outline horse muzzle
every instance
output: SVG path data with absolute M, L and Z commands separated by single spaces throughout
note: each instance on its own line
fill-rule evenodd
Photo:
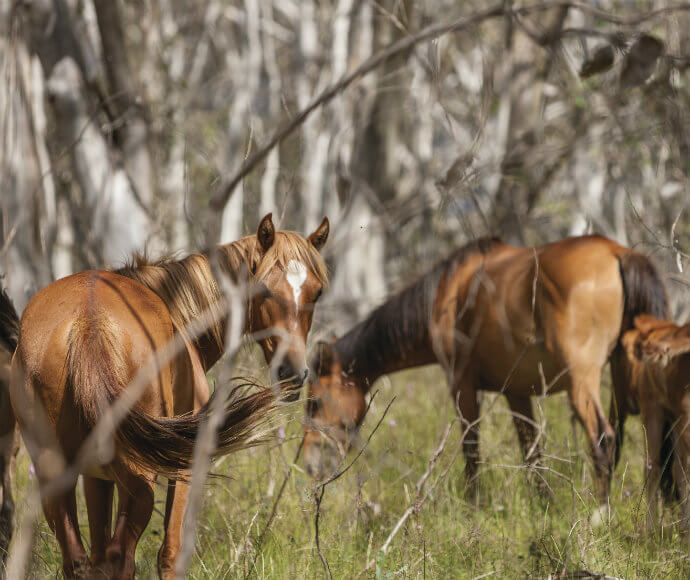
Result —
M 303 386 L 309 375 L 309 371 L 306 367 L 301 370 L 295 370 L 291 365 L 283 363 L 278 368 L 276 373 L 279 384 L 281 400 L 285 402 L 293 402 L 299 399 L 301 387 Z

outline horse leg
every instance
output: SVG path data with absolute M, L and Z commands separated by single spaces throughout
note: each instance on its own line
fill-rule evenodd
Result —
M 625 368 L 626 362 L 626 354 L 622 347 L 618 345 L 613 352 L 610 358 L 610 368 L 612 383 L 611 401 L 609 413 L 609 421 L 615 432 L 614 467 L 618 465 L 620 459 L 624 436 L 624 427 L 628 412 L 628 407 L 627 398 L 633 396 L 629 391 L 627 375 Z
M 680 406 L 680 411 L 677 416 L 675 431 L 676 446 L 674 466 L 673 470 L 674 480 L 681 504 L 681 508 L 682 512 L 680 526 L 683 531 L 690 532 L 690 395 L 686 394 L 683 398 Z
M 129 477 L 118 479 L 118 511 L 113 536 L 106 549 L 106 561 L 112 572 L 112 577 L 116 580 L 132 580 L 135 576 L 135 551 L 139 539 L 150 519 L 154 504 L 154 485 L 152 479 L 130 475 Z
M 533 412 L 533 408 L 531 398 L 510 394 L 505 394 L 513 418 L 514 424 L 523 452 L 523 456 L 526 463 L 529 467 L 539 466 L 541 458 L 541 448 L 538 441 Z M 545 497 L 550 495 L 550 491 L 542 475 L 537 471 L 530 470 L 536 477 L 536 485 L 540 494 Z
M 468 498 L 477 501 L 479 488 L 478 473 L 478 464 L 480 456 L 479 449 L 479 426 L 477 422 L 479 415 L 479 407 L 476 389 L 472 381 L 465 379 L 456 380 L 452 384 L 452 392 L 458 414 L 460 418 L 462 432 L 464 436 L 463 443 L 463 453 L 466 462 L 465 466 L 466 486 Z
M 165 535 L 163 543 L 158 554 L 158 569 L 159 577 L 164 580 L 173 580 L 175 576 L 175 566 L 181 545 L 182 537 L 182 527 L 189 488 L 188 484 L 182 481 L 169 481 L 167 493 L 164 525 Z
M 663 409 L 651 401 L 642 399 L 641 404 L 642 421 L 645 431 L 646 440 L 645 453 L 645 460 L 647 507 L 647 529 L 650 533 L 655 529 L 659 486 L 661 474 L 661 451 L 663 434 L 664 416 Z
M 112 512 L 112 506 L 114 486 L 114 482 L 87 476 L 83 476 L 83 481 L 89 524 L 91 544 L 91 565 L 96 568 L 104 565 L 105 559 L 106 547 L 111 536 Z
M 61 550 L 63 562 L 62 566 L 65 577 L 69 578 L 82 577 L 88 568 L 88 558 L 83 545 L 79 528 L 76 504 L 76 483 L 69 490 L 44 502 L 43 507 L 46 519 L 57 539 Z
M 571 369 L 571 377 L 572 381 L 569 392 L 570 401 L 575 414 L 585 430 L 589 443 L 594 465 L 596 497 L 600 503 L 600 508 L 593 517 L 593 524 L 597 523 L 608 509 L 608 502 L 615 436 L 612 428 L 604 416 L 599 399 L 600 375 L 599 368 L 581 374 L 577 369 Z

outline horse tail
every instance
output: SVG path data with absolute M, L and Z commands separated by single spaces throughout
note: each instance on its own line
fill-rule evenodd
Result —
M 630 251 L 618 257 L 624 293 L 624 313 L 621 334 L 634 326 L 634 318 L 641 314 L 648 314 L 663 320 L 667 315 L 667 299 L 663 282 L 652 262 L 643 254 Z
M 5 290 L 0 287 L 0 345 L 11 354 L 15 351 L 18 343 L 19 333 L 19 325 L 20 321 L 16 310 L 11 300 Z
M 617 410 L 616 446 L 615 463 L 619 461 L 623 435 L 623 424 L 628 411 L 637 411 L 636 405 L 629 401 L 627 395 L 630 376 L 626 370 L 627 356 L 620 340 L 624 332 L 634 327 L 634 318 L 641 314 L 648 314 L 660 319 L 667 319 L 668 311 L 667 298 L 663 282 L 655 267 L 648 257 L 638 252 L 628 251 L 618 257 L 624 295 L 624 311 L 618 344 L 612 355 L 612 372 L 613 392 L 611 405 L 613 414 Z M 662 492 L 667 499 L 677 495 L 677 490 L 674 484 L 672 471 L 674 458 L 674 445 L 672 429 L 672 417 L 666 416 L 664 422 L 661 455 L 663 468 L 661 479 Z
M 115 427 L 114 432 L 116 446 L 130 463 L 146 471 L 152 471 L 172 479 L 185 479 L 191 467 L 195 441 L 201 426 L 210 418 L 218 397 L 223 396 L 221 421 L 218 429 L 214 458 L 257 444 L 266 429 L 269 418 L 278 406 L 271 388 L 263 388 L 247 393 L 247 387 L 254 384 L 246 382 L 232 390 L 229 395 L 220 395 L 218 389 L 198 412 L 171 418 L 153 416 L 138 409 L 136 403 Z M 101 320 L 78 319 L 72 327 L 68 341 L 67 378 L 78 411 L 87 428 L 92 429 L 126 388 L 129 381 L 125 352 L 114 323 L 101 316 Z

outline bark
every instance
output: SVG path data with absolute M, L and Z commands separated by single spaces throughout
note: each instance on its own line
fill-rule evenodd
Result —
M 533 22 L 522 22 L 522 28 L 517 28 L 513 18 L 506 19 L 505 43 L 505 58 L 500 68 L 500 82 L 504 87 L 500 98 L 497 133 L 501 159 L 500 166 L 500 178 L 495 196 L 494 215 L 494 229 L 508 242 L 525 245 L 524 223 L 542 191 L 538 172 L 543 169 L 542 164 L 532 162 L 528 154 L 534 152 L 533 144 L 543 135 L 544 129 L 541 119 L 544 83 L 554 62 L 553 53 L 557 52 L 560 32 L 567 16 L 567 8 L 555 8 L 539 16 L 539 30 Z M 540 37 L 547 46 L 548 53 L 529 36 L 530 32 Z M 525 63 L 530 63 L 532 70 L 525 71 Z
M 301 147 L 302 151 L 300 196 L 303 209 L 304 222 L 303 226 L 306 231 L 316 227 L 320 221 L 321 206 L 327 157 L 330 141 L 329 134 L 322 126 L 322 113 L 320 109 L 304 122 L 301 129 Z M 300 109 L 307 107 L 317 93 L 319 81 L 319 68 L 317 60 L 322 50 L 318 42 L 318 24 L 316 20 L 316 4 L 314 0 L 305 0 L 300 3 L 299 34 L 301 63 L 297 84 L 297 101 Z
M 70 150 L 74 176 L 79 184 L 82 196 L 81 203 L 83 223 L 88 224 L 88 231 L 82 231 L 88 240 L 92 255 L 88 257 L 96 263 L 113 265 L 119 263 L 135 251 L 143 250 L 155 230 L 147 212 L 139 202 L 123 169 L 118 168 L 112 163 L 105 139 L 90 117 L 79 70 L 75 62 L 67 56 L 55 65 L 47 84 L 47 89 L 54 109 L 54 113 L 63 146 Z
M 131 182 L 130 187 L 142 205 L 150 210 L 153 197 L 154 178 L 149 145 L 149 127 L 143 99 L 134 81 L 135 77 L 128 61 L 120 13 L 117 0 L 94 0 L 95 8 L 102 46 L 102 53 L 109 89 L 107 97 L 119 121 L 116 136 L 120 139 L 125 171 Z
M 47 202 L 54 201 L 45 197 L 53 192 L 42 187 L 38 136 L 33 120 L 31 100 L 40 87 L 33 86 L 30 58 L 21 45 L 0 37 L 0 64 L 9 89 L 0 93 L 0 223 L 0 274 L 8 275 L 0 283 L 6 287 L 17 307 L 21 309 L 37 289 L 51 281 L 52 275 L 50 259 L 45 249 L 48 220 L 52 208 L 47 209 Z

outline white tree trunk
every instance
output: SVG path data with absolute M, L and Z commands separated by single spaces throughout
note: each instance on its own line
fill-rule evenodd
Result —
M 73 172 L 82 192 L 84 208 L 88 217 L 93 245 L 97 258 L 105 264 L 112 265 L 119 264 L 135 251 L 143 251 L 155 228 L 148 215 L 135 196 L 124 170 L 113 165 L 110 159 L 108 149 L 104 138 L 89 116 L 82 88 L 81 73 L 72 58 L 66 57 L 56 64 L 46 87 L 54 105 L 56 119 L 64 145 L 73 145 L 71 151 Z

